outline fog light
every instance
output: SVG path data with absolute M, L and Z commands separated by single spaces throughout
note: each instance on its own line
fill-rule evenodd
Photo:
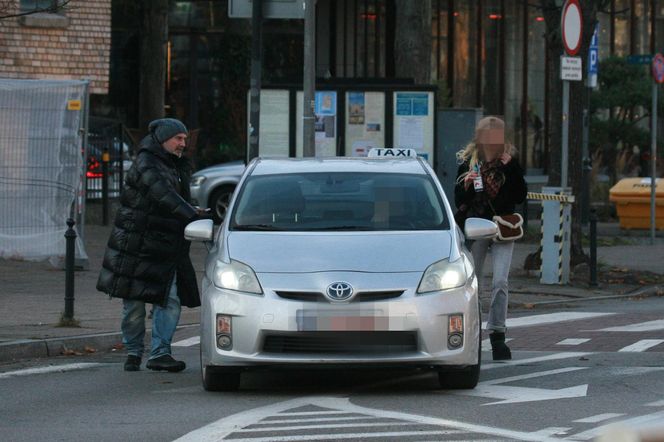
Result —
M 461 334 L 460 334 L 454 333 L 456 334 L 453 334 L 448 337 L 448 341 L 449 347 L 453 348 L 457 348 L 461 346 L 463 342 L 463 338 Z
M 226 350 L 230 349 L 232 346 L 232 340 L 230 336 L 226 335 L 219 335 L 217 338 L 217 344 L 219 348 Z

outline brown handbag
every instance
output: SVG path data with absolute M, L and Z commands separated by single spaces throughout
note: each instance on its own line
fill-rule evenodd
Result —
M 523 223 L 523 218 L 518 212 L 513 214 L 500 216 L 497 215 L 493 217 L 493 221 L 498 225 L 498 233 L 494 241 L 499 242 L 514 241 L 524 236 Z

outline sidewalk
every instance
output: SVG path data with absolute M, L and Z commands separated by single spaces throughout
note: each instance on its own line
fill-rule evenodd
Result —
M 76 272 L 75 283 L 75 317 L 81 324 L 76 328 L 65 328 L 56 326 L 64 308 L 64 271 L 52 268 L 47 262 L 41 263 L 6 261 L 0 260 L 0 362 L 26 357 L 52 356 L 59 354 L 65 349 L 92 349 L 103 351 L 120 342 L 119 329 L 122 303 L 97 291 L 95 285 L 110 227 L 87 225 L 86 230 L 86 247 L 89 258 L 89 270 Z M 586 280 L 575 281 L 569 286 L 540 286 L 537 274 L 523 270 L 523 263 L 526 256 L 538 249 L 538 245 L 518 242 L 515 247 L 511 273 L 511 307 L 516 308 L 533 308 L 548 302 L 571 302 L 581 299 L 629 294 L 649 284 L 610 281 L 592 289 L 588 288 Z M 659 237 L 657 246 L 649 246 L 646 238 L 635 237 L 634 244 L 598 248 L 598 260 L 607 266 L 638 271 L 655 271 L 664 274 L 664 239 Z M 192 244 L 192 262 L 201 279 L 206 251 L 202 244 Z M 180 324 L 184 326 L 197 324 L 199 320 L 199 309 L 183 309 Z M 615 236 L 615 226 L 607 225 L 600 230 L 600 235 Z M 657 294 L 658 286 L 650 285 L 648 294 Z M 658 278 L 652 284 L 662 284 Z

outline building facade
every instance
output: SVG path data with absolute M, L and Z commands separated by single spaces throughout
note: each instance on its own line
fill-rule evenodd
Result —
M 531 169 L 545 169 L 550 127 L 548 74 L 554 65 L 548 60 L 544 35 L 546 26 L 538 0 L 432 0 L 431 37 L 432 43 L 431 66 L 423 67 L 429 71 L 431 83 L 438 86 L 439 105 L 460 108 L 482 108 L 485 114 L 503 115 L 511 130 L 512 138 L 524 156 L 523 161 Z M 200 149 L 213 153 L 216 161 L 242 156 L 246 145 L 247 103 L 251 33 L 249 20 L 228 18 L 228 0 L 172 1 L 169 28 L 166 90 L 168 114 L 181 118 L 191 127 L 201 129 Z M 397 8 L 396 0 L 317 0 L 317 75 L 321 81 L 388 81 L 395 77 L 394 43 Z M 599 13 L 599 57 L 648 53 L 662 46 L 663 1 L 658 8 L 653 0 L 612 0 L 608 9 Z M 303 24 L 301 20 L 266 20 L 264 24 L 263 84 L 296 83 L 302 80 L 303 50 Z M 135 80 L 137 26 L 126 9 L 116 7 L 114 2 L 113 48 L 111 97 L 113 109 L 131 125 L 135 123 Z M 653 36 L 652 28 L 659 29 Z
M 0 47 L 0 77 L 19 79 L 89 79 L 91 83 L 90 93 L 106 95 L 109 89 L 109 75 L 111 40 L 111 0 L 72 0 L 55 13 L 29 13 L 37 9 L 41 10 L 54 4 L 52 0 L 16 0 L 13 10 L 3 11 L 3 15 L 12 15 L 1 20 Z

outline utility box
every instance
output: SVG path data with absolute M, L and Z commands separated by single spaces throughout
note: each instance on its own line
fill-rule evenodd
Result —
M 624 229 L 650 229 L 651 179 L 652 178 L 627 178 L 621 180 L 610 189 L 610 200 L 616 204 L 617 213 L 619 217 L 620 227 Z M 663 180 L 658 178 L 656 182 L 656 210 L 655 214 L 656 220 L 655 225 L 658 230 L 664 230 L 664 184 Z
M 545 199 L 542 203 L 542 209 L 541 269 L 540 284 L 569 284 L 570 276 L 571 204 L 565 202 Z M 570 195 L 570 189 L 557 187 L 542 187 L 542 193 L 556 195 Z

